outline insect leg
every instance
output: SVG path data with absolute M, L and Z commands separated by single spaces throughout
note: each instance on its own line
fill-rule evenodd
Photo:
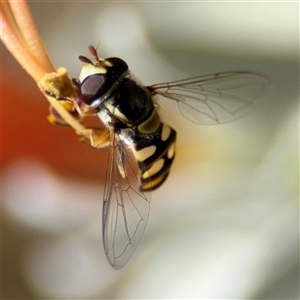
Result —
M 83 141 L 94 148 L 99 149 L 108 147 L 110 143 L 110 135 L 109 131 L 105 130 L 104 131 L 100 136 L 96 133 L 94 129 L 86 129 L 80 133 L 80 137 L 81 136 Z

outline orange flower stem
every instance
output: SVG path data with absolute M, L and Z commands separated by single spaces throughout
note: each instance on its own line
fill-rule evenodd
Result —
M 45 49 L 42 41 L 40 37 L 34 21 L 33 19 L 27 3 L 25 0 L 18 0 L 17 2 L 12 0 L 8 0 L 13 14 L 15 18 L 19 31 L 23 38 L 25 46 L 31 54 L 44 70 L 46 74 L 54 71 L 54 68 L 47 53 Z
M 19 37 L 12 27 L 9 21 L 9 17 L 3 13 L 3 9 L 0 12 L 0 23 L 2 24 L 1 37 L 2 41 L 9 51 L 19 63 L 32 78 L 37 82 L 45 73 L 44 69 L 39 64 L 30 54 L 21 42 Z
M 56 72 L 45 49 L 34 22 L 32 17 L 26 0 L 20 0 L 16 1 L 12 0 L 1 0 L 0 23 L 2 26 L 0 36 L 2 41 L 9 51 L 30 76 L 38 83 L 45 74 Z M 71 126 L 76 132 L 78 134 L 85 136 L 86 128 L 77 121 L 66 109 L 63 105 L 53 97 L 47 96 L 44 91 L 44 94 L 52 107 L 58 112 L 65 122 Z

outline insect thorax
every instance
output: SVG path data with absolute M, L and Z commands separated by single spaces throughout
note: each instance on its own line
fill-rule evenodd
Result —
M 116 130 L 124 128 L 131 128 L 139 125 L 148 119 L 149 119 L 153 111 L 154 107 L 151 95 L 146 89 L 140 86 L 133 80 L 129 78 L 124 78 L 122 81 L 114 91 L 103 103 L 101 107 L 99 112 L 99 116 L 103 123 L 108 126 L 114 126 Z

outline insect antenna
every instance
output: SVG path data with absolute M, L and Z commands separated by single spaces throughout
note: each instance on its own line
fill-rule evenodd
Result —
M 95 67 L 102 66 L 107 67 L 111 67 L 112 65 L 112 64 L 104 59 L 100 59 L 98 56 L 96 48 L 94 46 L 90 45 L 89 48 L 88 48 L 91 55 L 95 60 L 95 61 L 96 62 L 92 63 Z
M 81 62 L 89 64 L 94 65 L 94 64 L 91 60 L 84 56 L 81 55 L 78 57 Z
M 100 61 L 99 57 L 98 56 L 97 52 L 94 46 L 90 45 L 88 48 L 91 55 L 96 61 Z

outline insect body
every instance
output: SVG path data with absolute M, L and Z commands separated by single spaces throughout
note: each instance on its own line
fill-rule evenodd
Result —
M 165 180 L 169 172 L 170 167 L 174 157 L 174 152 L 176 133 L 172 128 L 161 122 L 152 99 L 152 95 L 149 90 L 138 84 L 135 80 L 131 79 L 127 64 L 122 60 L 118 58 L 107 58 L 104 64 L 107 69 L 103 69 L 102 63 L 101 68 L 89 64 L 83 67 L 82 73 L 80 77 L 81 83 L 81 99 L 90 106 L 98 109 L 98 116 L 106 127 L 112 130 L 113 134 L 117 134 L 120 142 L 121 142 L 129 147 L 138 163 L 141 172 L 141 184 L 140 189 L 143 191 L 151 190 L 160 186 Z M 101 63 L 97 57 L 97 63 Z
M 103 242 L 106 255 L 110 264 L 116 269 L 121 269 L 130 259 L 142 236 L 147 222 L 150 205 L 150 198 L 145 192 L 159 187 L 167 179 L 175 154 L 176 131 L 161 121 L 153 99 L 156 94 L 177 102 L 181 114 L 190 121 L 200 124 L 215 124 L 229 122 L 246 114 L 258 97 L 262 95 L 269 83 L 266 78 L 258 74 L 250 72 L 230 72 L 204 76 L 175 82 L 144 86 L 131 76 L 128 66 L 122 59 L 113 57 L 105 59 L 99 59 L 95 48 L 90 45 L 89 49 L 94 62 L 83 56 L 78 57 L 84 64 L 78 81 L 79 93 L 78 98 L 96 112 L 106 129 L 95 147 L 110 147 L 110 151 L 104 195 L 103 210 Z

